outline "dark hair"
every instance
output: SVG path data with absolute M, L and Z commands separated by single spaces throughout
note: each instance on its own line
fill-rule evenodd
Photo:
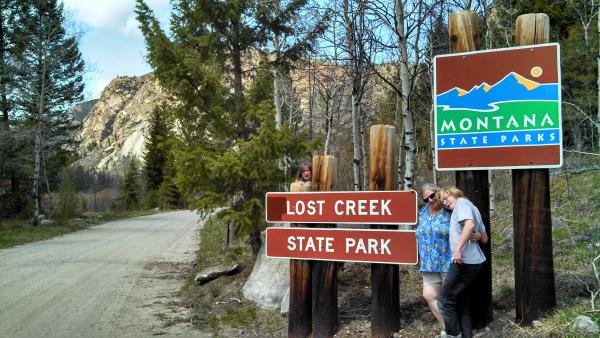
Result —
M 302 162 L 298 167 L 297 180 L 302 180 L 302 174 L 304 167 L 307 167 L 310 171 L 312 175 L 312 164 L 310 164 L 307 162 Z

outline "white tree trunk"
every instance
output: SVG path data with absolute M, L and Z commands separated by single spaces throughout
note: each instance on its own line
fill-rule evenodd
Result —
M 282 126 L 282 105 L 281 88 L 281 84 L 280 73 L 276 68 L 273 72 L 274 80 L 274 93 L 275 115 L 275 122 L 277 130 L 281 130 Z
M 403 125 L 404 134 L 405 164 L 404 181 L 403 190 L 409 190 L 413 189 L 414 183 L 415 140 L 415 135 L 413 119 L 413 115 L 409 106 L 409 100 L 411 93 L 410 76 L 408 68 L 408 59 L 407 44 L 404 26 L 404 14 L 402 1 L 396 0 L 396 27 L 399 39 L 398 43 L 400 51 L 400 76 L 402 96 L 402 103 Z
M 32 226 L 39 226 L 40 207 L 39 202 L 39 188 L 41 177 L 41 151 L 42 137 L 41 133 L 42 133 L 40 117 L 38 117 L 37 125 L 35 131 L 34 158 L 34 167 L 33 182 L 32 197 L 33 209 Z
M 362 118 L 362 112 L 358 115 L 361 116 L 361 153 L 363 154 L 363 158 L 361 159 L 362 165 L 363 178 L 362 185 L 362 190 L 369 191 L 369 159 L 366 154 L 370 154 L 367 148 L 368 141 L 367 143 L 367 136 L 365 131 L 366 127 L 366 123 Z

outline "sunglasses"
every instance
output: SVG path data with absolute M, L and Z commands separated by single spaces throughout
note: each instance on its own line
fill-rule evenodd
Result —
M 423 202 L 427 203 L 429 200 L 435 198 L 436 194 L 435 193 L 431 193 L 430 195 L 425 198 L 423 198 Z

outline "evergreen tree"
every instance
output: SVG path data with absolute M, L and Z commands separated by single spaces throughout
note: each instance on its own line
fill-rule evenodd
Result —
M 76 38 L 66 32 L 62 3 L 55 0 L 33 0 L 19 3 L 15 33 L 16 38 L 15 47 L 18 51 L 15 61 L 15 104 L 24 120 L 24 127 L 33 140 L 32 152 L 33 156 L 32 180 L 31 184 L 33 211 L 32 224 L 37 225 L 40 212 L 40 187 L 48 181 L 49 176 L 55 176 L 68 158 L 65 146 L 71 142 L 69 134 L 74 127 L 67 111 L 70 105 L 82 100 L 84 63 L 83 63 Z
M 176 177 L 175 162 L 171 152 L 169 153 L 164 167 L 164 174 L 162 182 L 160 188 L 160 204 L 161 208 L 166 209 L 174 209 L 181 208 L 183 204 L 182 196 L 180 191 L 176 184 Z
M 147 196 L 146 205 L 149 209 L 158 206 L 158 191 L 163 181 L 164 169 L 167 158 L 167 155 L 170 150 L 168 145 L 169 129 L 163 115 L 163 107 L 156 107 L 153 111 L 150 117 L 150 126 L 148 134 L 146 138 L 146 151 L 144 155 L 144 178 L 148 192 Z
M 287 179 L 276 163 L 286 154 L 293 158 L 301 154 L 306 155 L 309 145 L 303 142 L 304 135 L 297 136 L 286 126 L 280 130 L 275 129 L 273 98 L 273 79 L 264 66 L 255 73 L 253 84 L 246 92 L 242 86 L 241 57 L 250 54 L 250 46 L 259 46 L 264 39 L 264 29 L 254 26 L 257 22 L 251 15 L 255 4 L 249 1 L 234 1 L 209 2 L 197 0 L 182 0 L 174 2 L 175 13 L 171 20 L 172 38 L 165 36 L 152 12 L 142 0 L 138 0 L 136 13 L 148 47 L 148 60 L 155 70 L 155 74 L 164 88 L 176 97 L 178 105 L 169 111 L 181 129 L 180 136 L 174 148 L 177 186 L 194 207 L 207 211 L 217 207 L 229 205 L 222 213 L 225 218 L 235 224 L 241 234 L 249 234 L 254 255 L 261 247 L 260 231 L 264 218 L 264 193 L 276 190 Z
M 128 169 L 121 189 L 121 194 L 119 199 L 122 200 L 127 210 L 131 210 L 139 208 L 140 204 L 139 178 L 138 162 L 134 158 L 130 158 Z

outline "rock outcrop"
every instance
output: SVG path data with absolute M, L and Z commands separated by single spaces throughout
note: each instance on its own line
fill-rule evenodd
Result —
M 141 159 L 143 155 L 150 114 L 154 107 L 165 100 L 165 94 L 152 74 L 148 74 L 140 77 L 119 77 L 111 81 L 102 92 L 101 96 L 91 109 L 77 137 L 80 142 L 79 150 L 81 157 L 80 164 L 87 168 L 102 171 L 123 171 L 121 164 L 131 158 Z

